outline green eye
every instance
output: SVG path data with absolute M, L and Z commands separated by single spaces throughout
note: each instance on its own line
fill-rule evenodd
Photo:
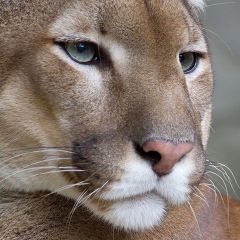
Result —
M 99 58 L 97 47 L 95 44 L 88 42 L 66 42 L 65 45 L 65 49 L 69 56 L 74 60 L 79 63 L 89 63 L 94 62 L 94 63 L 98 62 Z
M 190 52 L 187 52 L 179 54 L 179 60 L 182 66 L 182 68 L 185 74 L 194 71 L 197 65 L 198 55 L 196 53 Z

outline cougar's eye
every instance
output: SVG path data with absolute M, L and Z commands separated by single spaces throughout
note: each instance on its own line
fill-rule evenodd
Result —
M 190 52 L 187 52 L 179 54 L 179 60 L 181 64 L 183 70 L 185 74 L 194 71 L 197 65 L 198 55 L 196 53 Z
M 99 61 L 99 58 L 98 49 L 96 45 L 90 42 L 66 42 L 65 45 L 65 49 L 69 56 L 74 60 L 79 63 L 95 63 Z

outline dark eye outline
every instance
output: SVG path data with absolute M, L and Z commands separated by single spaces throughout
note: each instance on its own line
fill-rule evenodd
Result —
M 194 58 L 194 60 L 192 64 L 187 70 L 183 70 L 184 74 L 188 74 L 194 72 L 197 67 L 199 62 L 199 58 L 201 57 L 199 53 L 193 52 L 183 52 L 179 54 L 179 61 L 182 67 L 182 65 L 180 61 L 180 56 L 181 54 L 192 53 Z
M 73 41 L 69 41 L 67 42 L 61 42 L 59 43 L 63 48 L 67 55 L 74 61 L 80 64 L 86 64 L 84 65 L 94 64 L 98 64 L 100 61 L 100 51 L 98 45 L 94 43 L 86 41 L 77 41 L 71 42 Z M 78 44 L 82 43 L 85 44 L 91 45 L 93 48 L 95 53 L 94 54 L 93 58 L 89 61 L 86 62 L 82 62 L 78 60 L 71 55 L 67 49 L 67 46 L 69 43 Z

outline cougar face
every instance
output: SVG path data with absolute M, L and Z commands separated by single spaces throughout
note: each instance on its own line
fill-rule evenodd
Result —
M 119 227 L 129 230 L 141 230 L 152 227 L 164 220 L 170 208 L 186 203 L 190 198 L 193 187 L 197 186 L 203 175 L 205 166 L 205 151 L 211 114 L 212 75 L 208 52 L 199 21 L 192 1 L 142 0 L 99 1 L 95 0 L 79 1 L 21 1 L 10 8 L 10 4 L 7 0 L 2 3 L 2 36 L 3 42 L 1 51 L 0 110 L 1 184 L 4 189 L 31 191 L 45 190 L 58 193 L 76 200 L 75 208 L 82 204 L 115 227 Z M 15 11 L 14 15 L 19 17 L 11 17 L 10 11 Z M 196 1 L 197 6 L 203 1 Z

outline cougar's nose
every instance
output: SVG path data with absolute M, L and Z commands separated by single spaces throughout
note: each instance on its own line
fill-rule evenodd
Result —
M 158 153 L 154 155 L 159 156 L 159 160 L 156 161 L 156 158 L 153 164 L 153 169 L 159 176 L 164 175 L 170 172 L 173 167 L 181 158 L 192 150 L 193 146 L 191 143 L 182 143 L 176 144 L 169 142 L 154 140 L 148 140 L 143 146 L 143 150 L 147 153 Z

